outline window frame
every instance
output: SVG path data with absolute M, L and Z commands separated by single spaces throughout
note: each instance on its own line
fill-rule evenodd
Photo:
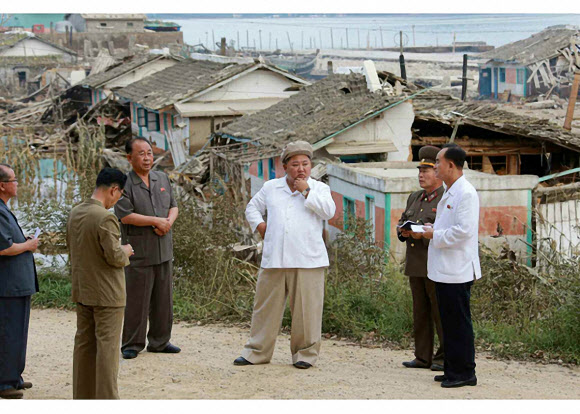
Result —
M 501 68 L 500 66 L 499 71 L 499 82 L 501 82 L 505 83 L 506 81 L 506 68 Z
M 137 126 L 140 127 L 147 127 L 147 111 L 143 108 L 138 107 L 137 110 Z
M 159 132 L 160 130 L 160 120 L 159 113 L 151 111 L 146 111 L 147 113 L 147 130 L 151 132 Z M 151 128 L 152 123 L 153 124 L 153 128 Z

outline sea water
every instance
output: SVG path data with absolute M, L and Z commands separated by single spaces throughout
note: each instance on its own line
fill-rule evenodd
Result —
M 550 26 L 559 25 L 580 25 L 580 14 L 385 14 L 381 15 L 363 15 L 295 17 L 280 16 L 248 17 L 187 18 L 189 17 L 166 19 L 181 24 L 185 43 L 192 45 L 201 43 L 209 48 L 223 37 L 237 48 L 255 48 L 261 50 L 290 50 L 290 43 L 293 50 L 324 49 L 356 49 L 398 47 L 400 42 L 400 31 L 403 31 L 403 46 L 432 46 L 451 45 L 453 41 L 460 42 L 483 41 L 496 47 L 528 37 Z

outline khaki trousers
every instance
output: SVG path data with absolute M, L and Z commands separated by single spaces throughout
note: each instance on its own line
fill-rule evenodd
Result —
M 124 307 L 109 307 L 87 306 L 77 302 L 77 330 L 74 343 L 73 366 L 73 399 L 119 399 L 117 381 L 119 366 L 119 349 L 124 311 Z
M 409 277 L 410 285 L 413 301 L 413 321 L 415 345 L 415 354 L 416 358 L 428 364 L 436 363 L 443 366 L 444 354 L 443 334 L 436 293 L 435 283 L 426 277 Z M 440 347 L 433 356 L 434 344 L 434 324 L 439 340 Z
M 315 268 L 311 269 L 296 268 L 292 269 L 261 269 L 258 278 L 249 340 L 242 351 L 242 357 L 254 364 L 268 363 L 271 359 L 273 354 L 277 336 L 280 330 L 287 296 L 292 314 L 291 339 L 290 345 L 292 356 L 292 362 L 304 361 L 313 365 L 318 358 L 321 342 L 322 317 L 323 309 L 325 268 Z

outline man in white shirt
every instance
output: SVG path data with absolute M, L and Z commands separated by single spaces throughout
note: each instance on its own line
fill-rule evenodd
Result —
M 268 363 L 272 357 L 288 295 L 292 314 L 291 343 L 292 362 L 296 368 L 309 369 L 317 360 L 321 343 L 321 336 L 325 269 L 329 264 L 328 256 L 323 237 L 323 221 L 333 218 L 336 208 L 329 187 L 325 184 L 310 178 L 313 150 L 311 145 L 303 140 L 287 144 L 283 151 L 281 157 L 286 176 L 266 182 L 262 188 L 251 200 L 246 209 L 246 217 L 253 231 L 258 231 L 264 240 L 264 245 L 260 272 L 258 278 L 249 340 L 242 351 L 242 355 L 234 361 L 234 365 L 248 365 Z M 262 218 L 267 211 L 267 224 Z
M 455 144 L 447 144 L 437 155 L 435 167 L 436 175 L 446 184 L 446 190 L 437 207 L 437 214 L 433 227 L 424 227 L 423 238 L 432 239 L 429 245 L 428 256 L 428 278 L 435 282 L 442 326 L 445 350 L 444 363 L 444 375 L 435 376 L 434 380 L 441 383 L 441 387 L 448 388 L 476 385 L 474 337 L 470 309 L 470 290 L 474 280 L 481 278 L 481 272 L 478 251 L 479 201 L 476 190 L 463 175 L 463 167 L 466 157 L 465 151 Z

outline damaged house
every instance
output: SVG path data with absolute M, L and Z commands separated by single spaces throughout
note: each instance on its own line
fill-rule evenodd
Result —
M 153 74 L 170 67 L 184 59 L 169 55 L 158 55 L 148 54 L 146 55 L 136 55 L 117 63 L 109 55 L 105 56 L 99 56 L 98 62 L 102 61 L 109 66 L 99 71 L 95 65 L 90 75 L 82 81 L 82 85 L 90 90 L 91 107 L 111 95 L 113 91 L 126 87 Z
M 490 59 L 485 63 L 480 65 L 479 72 L 479 93 L 481 97 L 486 98 L 510 100 L 529 97 L 544 93 L 557 93 L 562 97 L 569 97 L 575 68 L 580 68 L 580 31 L 577 27 L 565 26 L 553 26 L 522 40 L 510 43 L 478 55 L 478 59 Z
M 398 83 L 396 88 L 387 81 L 381 82 L 371 61 L 366 61 L 364 73 L 332 74 L 324 79 L 303 88 L 294 96 L 255 114 L 245 116 L 215 132 L 212 140 L 219 144 L 229 144 L 210 148 L 217 161 L 225 159 L 230 164 L 245 166 L 245 178 L 250 178 L 252 196 L 260 189 L 264 181 L 282 176 L 284 172 L 279 155 L 286 142 L 297 140 L 305 140 L 311 143 L 315 150 L 315 159 L 328 159 L 349 162 L 393 160 L 408 160 L 411 140 L 411 127 L 414 117 L 411 101 L 412 91 L 405 89 Z M 315 171 L 312 176 L 319 179 L 324 172 Z
M 59 45 L 29 33 L 0 35 L 0 84 L 10 91 L 25 93 L 34 92 L 52 79 L 42 79 L 44 72 L 51 69 L 76 66 L 77 58 L 77 53 Z M 55 74 L 53 78 L 59 76 Z M 70 79 L 65 81 L 70 83 Z
M 500 175 L 518 175 L 533 174 L 541 177 L 549 174 L 572 169 L 580 166 L 580 134 L 564 130 L 561 125 L 554 124 L 549 120 L 515 113 L 508 108 L 494 103 L 474 102 L 464 102 L 448 95 L 429 91 L 416 97 L 413 101 L 415 116 L 412 142 L 413 159 L 418 161 L 418 150 L 425 145 L 441 146 L 451 139 L 464 148 L 468 155 L 467 162 L 470 169 Z
M 130 103 L 131 122 L 134 135 L 149 138 L 159 147 L 166 150 L 171 149 L 175 162 L 176 154 L 183 151 L 183 144 L 189 147 L 189 152 L 193 153 L 205 145 L 209 136 L 220 129 L 223 124 L 243 115 L 256 112 L 269 107 L 295 94 L 297 85 L 306 85 L 310 83 L 283 70 L 258 61 L 246 64 L 230 64 L 199 60 L 187 59 L 147 77 L 115 92 L 117 96 Z M 185 154 L 179 158 L 183 160 Z

